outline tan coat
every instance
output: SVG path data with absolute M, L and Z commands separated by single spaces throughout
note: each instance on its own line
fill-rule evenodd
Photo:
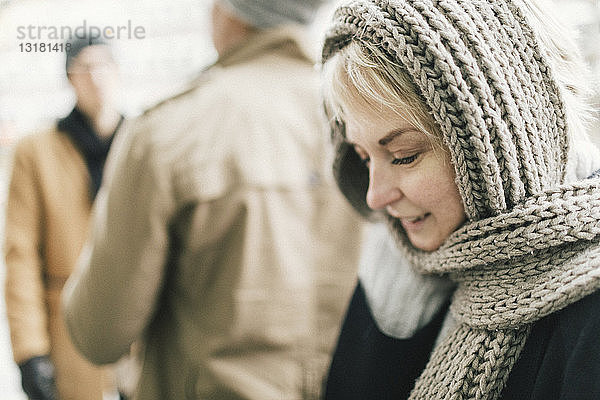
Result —
M 161 105 L 140 118 L 117 149 L 107 174 L 111 175 L 96 204 L 92 244 L 82 255 L 82 264 L 65 291 L 65 316 L 75 343 L 91 359 L 100 363 L 115 361 L 137 337 L 145 333 L 147 348 L 137 400 L 195 399 L 260 400 L 288 400 L 316 398 L 355 279 L 360 228 L 357 216 L 339 195 L 330 177 L 329 139 L 322 120 L 317 71 L 287 31 L 261 33 L 213 66 L 193 89 Z
M 84 360 L 78 355 L 70 342 L 60 310 L 60 294 L 63 286 L 73 269 L 87 234 L 91 204 L 89 193 L 89 175 L 82 157 L 65 134 L 53 131 L 24 138 L 16 147 L 6 211 L 5 246 L 6 268 L 5 297 L 14 358 L 18 364 L 33 356 L 50 354 L 56 368 L 57 382 L 61 400 L 102 400 L 102 386 L 101 371 Z

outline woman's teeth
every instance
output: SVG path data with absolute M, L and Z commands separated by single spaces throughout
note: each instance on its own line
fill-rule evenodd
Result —
M 418 222 L 422 220 L 430 214 L 428 213 L 425 214 L 420 216 L 408 218 L 405 218 L 401 219 L 409 223 L 413 223 Z

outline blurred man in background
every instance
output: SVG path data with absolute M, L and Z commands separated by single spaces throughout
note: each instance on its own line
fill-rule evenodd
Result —
M 324 374 L 355 277 L 359 237 L 358 218 L 345 204 L 332 183 L 327 153 L 328 143 L 321 108 L 318 71 L 302 44 L 306 27 L 319 7 L 319 0 L 217 0 L 212 11 L 213 40 L 219 60 L 200 77 L 189 90 L 153 108 L 122 133 L 122 141 L 109 160 L 106 183 L 97 201 L 91 243 L 82 253 L 81 264 L 64 293 L 65 317 L 74 342 L 91 361 L 100 364 L 115 362 L 139 336 L 145 339 L 144 365 L 135 400 L 161 399 L 293 400 L 318 398 Z
M 109 47 L 102 41 L 85 38 L 72 41 L 66 59 L 66 73 L 76 95 L 76 105 L 68 116 L 60 120 L 51 131 L 29 136 L 21 140 L 16 147 L 7 203 L 5 235 L 6 278 L 5 297 L 14 358 L 20 369 L 23 389 L 30 399 L 101 400 L 109 378 L 108 373 L 84 360 L 75 350 L 66 331 L 60 308 L 60 295 L 64 284 L 74 268 L 87 234 L 92 203 L 101 184 L 105 160 L 113 138 L 123 119 L 117 108 L 118 72 Z

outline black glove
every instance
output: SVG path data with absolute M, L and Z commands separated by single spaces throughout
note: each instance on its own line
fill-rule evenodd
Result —
M 54 373 L 54 367 L 48 356 L 35 356 L 18 365 L 21 371 L 22 385 L 23 389 L 28 396 L 30 400 L 57 400 Z

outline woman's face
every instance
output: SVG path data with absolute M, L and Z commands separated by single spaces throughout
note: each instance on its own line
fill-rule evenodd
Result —
M 391 216 L 399 220 L 413 246 L 425 251 L 435 251 L 466 219 L 462 201 L 454 177 L 454 171 L 446 153 L 439 149 L 435 150 L 430 140 L 421 132 L 395 113 L 389 112 L 376 115 L 372 113 L 355 114 L 346 120 L 346 129 L 347 139 L 367 166 L 369 170 L 369 184 L 366 201 L 369 207 L 375 210 L 384 210 Z

